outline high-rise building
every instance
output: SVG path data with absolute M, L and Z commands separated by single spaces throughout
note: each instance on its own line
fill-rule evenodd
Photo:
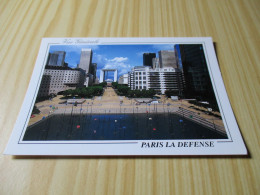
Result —
M 97 64 L 98 63 L 92 63 L 90 68 L 90 72 L 89 73 L 93 75 L 93 82 L 95 82 L 96 78 Z
M 160 68 L 178 68 L 178 62 L 175 51 L 173 50 L 163 50 L 159 51 L 159 58 Z
M 52 53 L 49 53 L 47 64 L 47 65 L 52 66 L 64 66 L 64 62 L 66 53 L 65 51 L 56 51 Z
M 182 63 L 186 86 L 184 92 L 186 97 L 189 98 L 193 98 L 200 97 L 200 99 L 215 99 L 214 93 L 211 82 L 209 74 L 205 57 L 203 47 L 201 44 L 181 44 L 179 45 L 181 58 Z
M 154 53 L 143 53 L 143 66 L 148 66 L 152 67 L 152 59 L 155 58 L 156 58 L 156 54 Z
M 80 62 L 78 67 L 83 70 L 85 70 L 86 73 L 89 73 L 91 64 L 92 64 L 92 50 L 88 48 L 83 49 L 81 51 Z
M 92 50 L 88 48 L 85 48 L 81 50 L 80 62 L 78 66 L 78 67 L 81 71 L 85 72 L 85 79 L 84 86 L 88 87 L 88 86 L 92 85 L 94 81 L 94 77 L 92 73 L 89 71 L 92 71 Z
M 159 58 L 153 58 L 152 61 L 152 68 L 155 69 L 156 68 L 160 68 Z

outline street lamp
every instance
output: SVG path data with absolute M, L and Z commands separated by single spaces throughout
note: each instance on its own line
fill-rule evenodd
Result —
M 212 117 L 211 117 L 215 131 L 216 129 L 216 127 L 214 122 L 214 118 Z M 207 108 L 207 110 L 210 111 L 208 112 L 212 114 L 212 108 Z

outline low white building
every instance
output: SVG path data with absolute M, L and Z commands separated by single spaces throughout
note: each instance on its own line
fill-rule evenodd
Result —
M 118 83 L 121 84 L 128 84 L 128 74 L 123 74 L 123 75 L 119 77 Z

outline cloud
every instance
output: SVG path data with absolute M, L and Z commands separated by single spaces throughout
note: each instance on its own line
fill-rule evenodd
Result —
M 116 57 L 108 61 L 112 62 L 119 63 L 127 61 L 129 59 L 126 57 Z
M 98 65 L 98 74 L 99 74 L 101 69 L 117 69 L 118 71 L 118 75 L 121 76 L 123 74 L 129 73 L 127 72 L 130 71 L 132 67 L 128 62 L 128 58 L 126 57 L 122 57 L 106 58 L 105 56 L 101 55 L 97 55 L 96 54 L 95 59 Z
M 128 58 L 126 57 L 116 57 L 112 59 L 106 59 L 106 63 L 104 67 L 104 69 L 117 69 L 118 71 L 118 75 L 121 75 L 127 73 L 131 68 L 131 66 L 128 62 L 127 64 Z

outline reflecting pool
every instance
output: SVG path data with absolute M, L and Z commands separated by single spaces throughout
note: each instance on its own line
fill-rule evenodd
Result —
M 24 141 L 57 140 L 61 141 L 64 140 L 148 140 L 179 139 L 227 139 L 227 136 L 214 130 L 172 113 L 168 114 L 93 114 L 83 115 L 55 114 L 38 122 L 35 124 L 28 127 L 23 138 Z

